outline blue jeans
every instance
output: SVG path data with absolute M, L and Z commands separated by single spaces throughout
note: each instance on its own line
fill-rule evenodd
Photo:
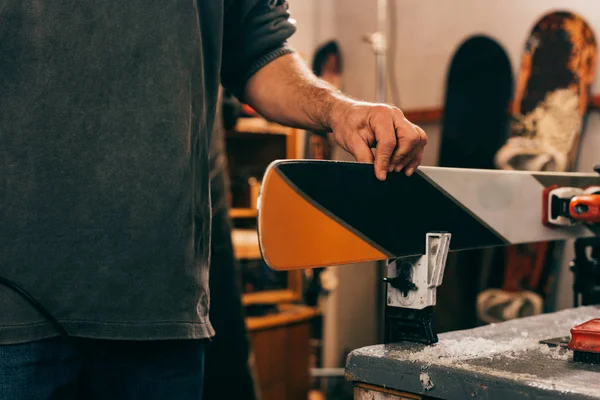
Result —
M 114 341 L 87 339 L 75 339 L 73 344 L 58 338 L 24 344 L 0 346 L 0 400 L 49 400 L 94 399 L 103 400 L 155 399 L 202 400 L 203 384 L 205 340 L 125 341 Z

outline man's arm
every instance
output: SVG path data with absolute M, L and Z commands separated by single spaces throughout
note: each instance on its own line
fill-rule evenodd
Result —
M 412 174 L 421 161 L 427 137 L 424 131 L 404 118 L 403 113 L 395 107 L 352 100 L 316 77 L 285 42 L 296 30 L 290 20 L 287 0 L 231 0 L 224 17 L 222 83 L 239 98 L 246 102 L 267 118 L 288 125 L 315 131 L 331 132 L 340 146 L 362 162 L 374 162 L 377 178 L 384 180 L 388 171 L 405 169 L 407 175 Z M 370 149 L 375 147 L 375 157 Z
M 427 140 L 427 136 L 423 130 L 407 120 L 400 109 L 386 105 L 362 102 L 351 99 L 316 77 L 297 54 L 287 54 L 272 61 L 255 73 L 247 82 L 243 100 L 265 117 L 282 124 L 317 131 L 332 132 L 337 142 L 360 162 L 374 162 L 377 178 L 384 180 L 388 171 L 405 169 L 406 175 L 411 175 L 420 163 Z M 371 150 L 376 147 L 375 158 Z

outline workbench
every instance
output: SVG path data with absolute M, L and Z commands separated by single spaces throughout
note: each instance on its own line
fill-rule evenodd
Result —
M 473 329 L 440 334 L 438 343 L 430 346 L 407 342 L 365 347 L 353 351 L 347 358 L 346 379 L 353 382 L 355 400 L 439 399 L 449 400 L 460 399 L 512 400 L 527 399 L 600 399 L 600 365 L 573 363 L 571 351 L 563 347 L 540 344 L 538 340 L 569 336 L 572 327 L 587 320 L 600 317 L 600 307 L 581 307 L 489 325 Z

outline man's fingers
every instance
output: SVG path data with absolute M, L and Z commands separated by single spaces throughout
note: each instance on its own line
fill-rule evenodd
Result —
M 414 152 L 418 149 L 419 145 L 419 141 L 415 140 L 414 137 L 409 138 L 406 136 L 398 138 L 398 144 L 393 156 L 393 162 L 395 166 L 395 171 L 398 172 L 402 170 L 414 157 Z
M 414 125 L 415 128 L 421 139 L 421 143 L 422 147 L 425 147 L 428 143 L 428 139 L 427 135 L 423 129 L 419 126 L 418 125 Z
M 399 172 L 404 168 L 408 173 L 411 168 L 413 170 L 406 175 L 410 176 L 418 166 L 422 160 L 424 148 L 428 144 L 428 139 L 426 134 L 423 129 L 418 126 L 413 124 L 413 125 L 418 136 L 418 140 L 413 141 L 413 147 L 408 151 L 410 151 L 407 155 L 403 157 L 403 163 L 402 161 L 394 171 Z M 399 139 L 399 143 L 400 141 L 403 139 Z
M 355 158 L 358 162 L 369 163 L 373 163 L 374 157 L 371 149 L 366 143 L 361 140 L 356 140 L 352 147 L 352 152 Z
M 402 116 L 401 118 L 396 118 L 394 122 L 395 124 L 398 141 L 396 149 L 392 157 L 392 162 L 395 166 L 395 171 L 399 172 L 404 168 L 412 161 L 419 150 L 423 148 L 423 141 L 426 137 L 424 131 L 417 126 L 411 123 Z
M 380 115 L 375 118 L 371 124 L 371 128 L 375 136 L 377 143 L 375 153 L 375 171 L 378 179 L 385 180 L 390 167 L 391 157 L 396 147 L 397 141 L 396 134 L 393 121 L 389 114 L 385 112 L 381 112 Z
M 375 152 L 375 165 L 377 176 L 380 180 L 385 180 L 388 172 L 390 168 L 390 161 L 392 153 L 396 145 L 396 142 L 395 138 L 391 139 L 386 139 L 378 141 L 377 146 Z
M 412 160 L 406 167 L 405 172 L 406 176 L 411 176 L 415 171 L 420 164 L 422 160 L 424 151 L 424 147 L 420 147 L 420 149 Z
M 411 173 L 417 168 L 422 158 L 423 149 L 427 143 L 427 136 L 423 130 L 406 119 L 402 111 L 397 108 L 385 105 L 357 104 L 352 107 L 350 112 L 338 115 L 332 129 L 334 138 L 341 147 L 352 154 L 358 162 L 373 163 L 376 177 L 381 180 L 385 180 L 388 172 L 406 170 Z M 375 146 L 374 155 L 372 150 Z

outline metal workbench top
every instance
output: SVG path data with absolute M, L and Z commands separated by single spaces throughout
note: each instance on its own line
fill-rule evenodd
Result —
M 600 307 L 582 307 L 563 311 L 499 323 L 473 329 L 439 334 L 439 343 L 431 346 L 409 343 L 370 346 L 354 350 L 348 357 L 346 367 L 346 379 L 353 381 L 443 399 L 547 399 L 600 399 L 600 365 L 573 363 L 571 350 L 556 347 L 552 348 L 539 344 L 539 340 L 569 335 L 572 327 L 587 320 L 600 317 Z

